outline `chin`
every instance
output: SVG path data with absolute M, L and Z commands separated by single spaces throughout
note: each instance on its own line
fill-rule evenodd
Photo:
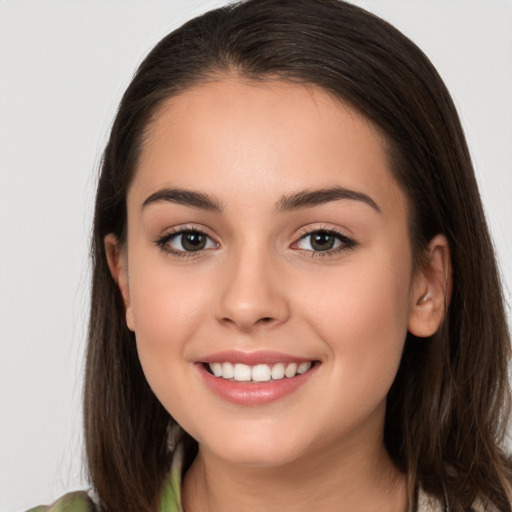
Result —
M 239 449 L 233 449 L 223 450 L 218 456 L 223 458 L 227 462 L 235 466 L 250 467 L 273 468 L 282 467 L 295 461 L 299 455 L 297 450 L 281 450 L 277 452 L 272 449 Z
M 291 438 L 285 430 L 278 433 L 254 429 L 244 432 L 235 432 L 232 428 L 229 436 L 223 435 L 213 438 L 209 437 L 199 442 L 200 446 L 217 457 L 232 465 L 247 467 L 279 467 L 295 461 L 304 450 L 305 443 L 297 438 Z

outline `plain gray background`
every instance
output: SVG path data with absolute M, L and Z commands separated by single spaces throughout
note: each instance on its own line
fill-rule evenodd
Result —
M 119 99 L 138 63 L 160 38 L 189 18 L 225 2 L 221 0 L 87 0 L 38 1 L 0 0 L 0 512 L 15 512 L 53 500 L 66 491 L 87 486 L 82 471 L 80 395 L 89 288 L 88 246 L 96 177 L 101 152 Z M 466 130 L 509 298 L 512 287 L 512 85 L 512 2 L 508 0 L 369 0 L 355 2 L 384 17 L 416 42 L 434 62 L 452 92 Z

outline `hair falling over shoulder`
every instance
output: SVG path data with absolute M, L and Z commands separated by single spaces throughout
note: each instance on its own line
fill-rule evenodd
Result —
M 443 325 L 433 337 L 421 339 L 408 334 L 399 371 L 388 397 L 384 440 L 392 460 L 408 477 L 410 503 L 421 489 L 439 498 L 450 512 L 467 511 L 477 499 L 502 511 L 510 511 L 511 466 L 503 447 L 509 412 L 508 370 L 510 342 L 498 270 L 467 145 L 453 101 L 430 61 L 412 42 L 386 22 L 353 5 L 337 0 L 251 0 L 216 9 L 192 20 L 165 37 L 143 61 L 123 97 L 103 157 L 96 198 L 92 245 L 93 276 L 84 397 L 85 442 L 90 479 L 106 511 L 155 511 L 173 455 L 168 446 L 168 432 L 176 424 L 149 388 L 138 359 L 134 335 L 126 326 L 123 300 L 108 268 L 103 238 L 111 232 L 123 243 L 126 237 L 126 197 L 150 122 L 162 101 L 209 77 L 229 74 L 260 81 L 280 79 L 317 86 L 348 102 L 377 127 L 387 141 L 395 178 L 405 191 L 411 216 L 410 235 L 417 265 L 421 265 L 422 253 L 434 235 L 444 233 L 450 244 L 453 272 L 453 290 Z M 193 459 L 198 446 L 188 434 L 181 432 L 188 466 Z

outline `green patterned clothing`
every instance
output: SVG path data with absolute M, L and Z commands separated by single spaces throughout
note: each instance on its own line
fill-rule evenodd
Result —
M 67 494 L 51 505 L 47 506 L 39 506 L 26 511 L 29 512 L 96 512 L 99 510 L 94 492 L 76 491 Z M 180 491 L 182 460 L 183 462 L 183 451 L 180 445 L 174 455 L 171 469 L 168 480 L 164 488 L 161 503 L 159 508 L 159 512 L 182 512 Z

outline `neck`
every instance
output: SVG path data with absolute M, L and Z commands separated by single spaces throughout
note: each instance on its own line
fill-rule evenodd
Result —
M 276 467 L 246 467 L 233 464 L 200 447 L 198 455 L 185 477 L 183 488 L 183 506 L 185 512 L 251 512 L 257 510 L 272 512 L 291 510 L 295 512 L 304 512 L 313 510 L 401 512 L 407 511 L 406 477 L 398 471 L 391 461 L 381 441 L 377 443 L 368 443 L 364 446 L 331 446 L 324 450 L 320 449 L 290 463 Z

